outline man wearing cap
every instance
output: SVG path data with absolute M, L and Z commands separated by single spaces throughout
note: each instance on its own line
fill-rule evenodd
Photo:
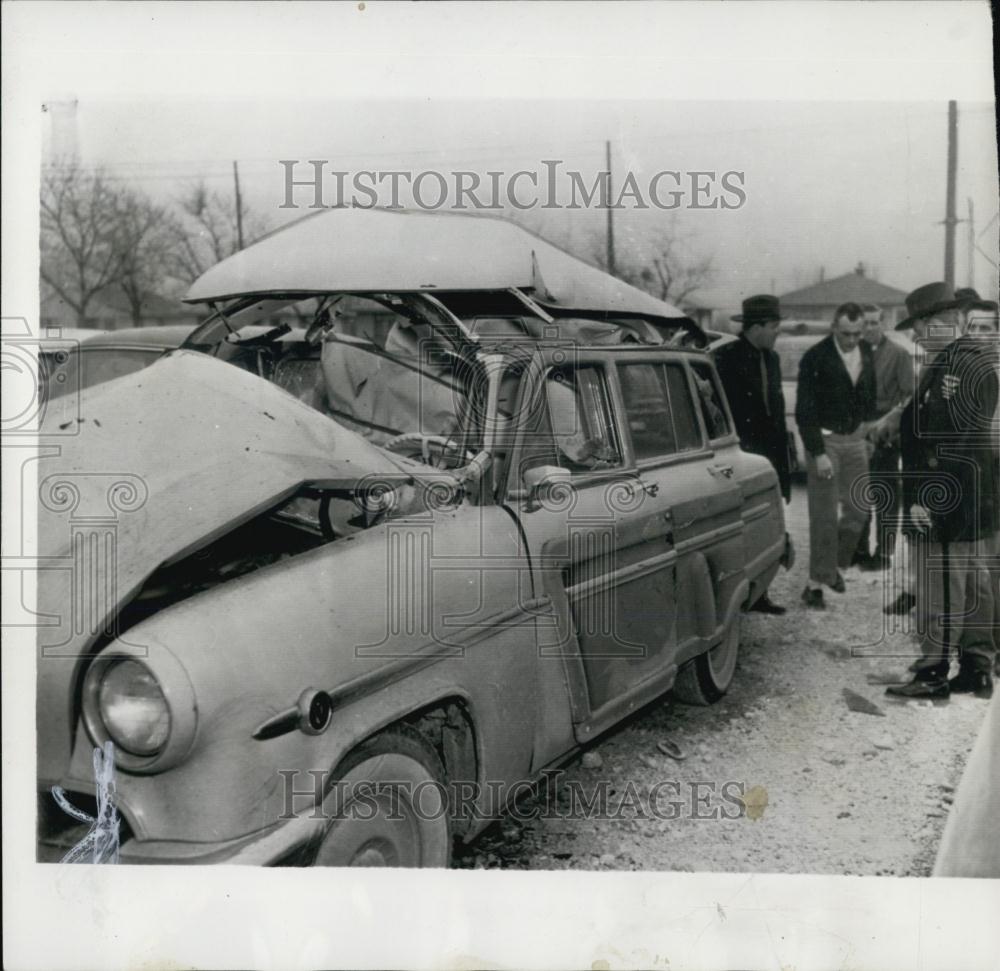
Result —
M 831 334 L 807 350 L 800 361 L 796 410 L 796 419 L 806 453 L 810 547 L 809 579 L 801 597 L 809 609 L 824 609 L 823 585 L 841 593 L 846 589 L 840 570 L 850 565 L 867 513 L 855 500 L 851 489 L 868 475 L 869 446 L 865 436 L 875 415 L 876 391 L 874 363 L 871 346 L 860 341 L 864 316 L 862 308 L 854 302 L 843 304 L 835 311 Z
M 897 427 L 896 435 L 883 434 L 874 439 L 874 450 L 869 463 L 871 476 L 877 487 L 878 500 L 874 513 L 866 522 L 854 560 L 863 570 L 887 568 L 893 555 L 900 500 L 901 483 L 899 476 L 900 458 Z M 872 304 L 865 304 L 862 339 L 872 348 L 876 382 L 876 418 L 881 419 L 897 408 L 899 412 L 912 396 L 914 385 L 914 367 L 910 356 L 903 346 L 888 338 L 884 333 L 882 309 Z M 872 521 L 876 532 L 876 549 L 874 555 L 868 556 L 869 526 Z
M 966 335 L 991 337 L 996 336 L 998 329 L 998 302 L 982 299 L 974 288 L 961 288 L 955 291 L 956 300 L 960 301 L 963 318 L 962 332 Z
M 962 288 L 955 291 L 955 299 L 963 319 L 961 332 L 965 335 L 992 338 L 995 343 L 998 333 L 998 306 L 996 302 L 982 299 L 973 288 Z M 917 564 L 912 564 L 905 577 L 906 585 L 893 602 L 885 607 L 884 613 L 905 615 L 911 611 L 916 603 L 916 576 L 921 572 Z M 907 403 L 898 405 L 882 418 L 869 435 L 875 441 L 898 440 L 900 432 L 900 417 Z M 928 363 L 926 351 L 918 345 L 918 376 Z M 1000 583 L 1000 576 L 994 575 L 993 590 L 997 590 Z M 910 543 L 911 562 L 915 553 L 914 544 Z M 1000 631 L 995 631 L 994 638 L 995 644 L 1000 637 Z M 904 510 L 903 523 L 909 523 Z M 1000 656 L 996 662 L 1000 665 Z
M 992 343 L 974 335 L 958 335 L 968 301 L 957 299 L 949 284 L 935 283 L 918 288 L 906 297 L 908 316 L 896 329 L 914 328 L 914 336 L 929 362 L 923 369 L 914 396 L 900 418 L 904 509 L 909 512 L 910 530 L 921 534 L 924 553 L 919 559 L 917 606 L 922 618 L 921 656 L 911 667 L 914 676 L 909 683 L 888 687 L 888 694 L 911 698 L 947 697 L 951 692 L 971 692 L 982 698 L 991 696 L 995 649 L 991 628 L 994 599 L 987 567 L 1000 525 L 1000 458 L 997 446 L 998 375 L 996 353 Z M 951 646 L 960 647 L 959 675 L 948 682 Z
M 739 339 L 720 348 L 716 355 L 716 365 L 730 404 L 741 446 L 745 451 L 767 457 L 778 475 L 780 490 L 786 502 L 790 501 L 791 489 L 790 464 L 779 356 L 773 349 L 782 317 L 778 298 L 771 295 L 756 295 L 743 300 L 741 313 L 731 318 L 742 325 Z M 779 615 L 785 613 L 786 608 L 772 602 L 766 591 L 750 609 L 764 613 Z

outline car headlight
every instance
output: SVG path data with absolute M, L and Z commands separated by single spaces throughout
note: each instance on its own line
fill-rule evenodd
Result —
M 127 658 L 113 662 L 105 671 L 97 692 L 98 708 L 101 720 L 111 740 L 124 751 L 137 756 L 153 756 L 163 749 L 170 735 L 171 719 L 170 709 L 160 684 L 147 666 L 139 661 Z

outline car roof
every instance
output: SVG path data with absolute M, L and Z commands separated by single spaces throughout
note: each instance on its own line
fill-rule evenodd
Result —
M 51 346 L 65 350 L 66 342 L 85 343 L 108 332 L 89 328 L 67 327 L 54 327 L 50 326 L 43 329 L 39 341 L 39 349 L 44 352 Z
M 481 291 L 521 290 L 550 312 L 641 316 L 669 320 L 689 320 L 682 310 L 611 276 L 506 219 L 489 215 L 339 207 L 307 215 L 210 268 L 192 285 L 184 300 L 193 303 L 219 301 L 243 296 L 298 295 L 339 292 L 347 293 Z
M 124 329 L 103 332 L 87 341 L 88 349 L 101 348 L 125 348 L 166 350 L 179 347 L 195 328 L 195 324 L 176 324 Z
M 824 338 L 827 334 L 808 333 L 810 334 L 789 333 L 787 332 L 783 333 L 779 332 L 775 343 L 787 347 L 807 347 L 817 343 Z

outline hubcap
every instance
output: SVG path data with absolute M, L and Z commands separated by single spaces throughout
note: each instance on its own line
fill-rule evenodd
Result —
M 374 757 L 358 765 L 341 780 L 342 785 L 328 796 L 323 807 L 331 818 L 313 861 L 317 866 L 354 867 L 414 867 L 447 865 L 450 846 L 447 815 L 434 779 L 421 764 L 410 758 L 392 753 Z

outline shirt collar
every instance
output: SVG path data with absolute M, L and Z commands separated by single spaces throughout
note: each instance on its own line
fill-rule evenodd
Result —
M 847 361 L 855 361 L 860 355 L 860 344 L 856 345 L 850 352 L 844 352 L 841 348 L 835 337 L 832 338 L 835 347 L 842 360 Z

